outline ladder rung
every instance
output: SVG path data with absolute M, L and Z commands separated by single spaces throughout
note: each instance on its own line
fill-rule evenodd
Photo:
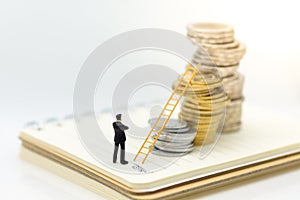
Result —
M 163 118 L 159 118 L 156 120 L 163 122 L 161 121 L 165 121 L 165 119 Z
M 155 130 L 155 133 L 157 133 L 158 134 L 161 130 L 160 126 L 159 128 L 158 126 L 159 130 L 153 129 Z M 151 131 L 153 132 L 154 132 L 154 131 Z
M 164 109 L 168 111 L 174 111 L 171 109 Z
M 176 106 L 172 105 L 167 104 L 166 109 L 175 109 L 173 108 Z
M 140 152 L 138 153 L 143 154 L 147 155 L 148 154 L 144 152 Z
M 167 115 L 171 115 L 172 111 L 165 110 L 165 114 Z
M 168 105 L 175 106 L 177 104 L 172 104 L 168 103 Z
M 192 66 L 188 66 L 186 69 L 186 70 L 190 70 L 194 72 L 194 71 L 198 69 Z
M 145 146 L 143 146 L 143 148 L 150 149 L 149 147 Z
M 172 111 L 173 110 L 165 110 L 165 112 L 167 115 L 171 115 Z
M 193 72 L 193 70 L 187 70 L 187 73 L 184 75 L 188 74 L 192 74 Z
M 191 79 L 191 76 L 185 77 L 187 76 L 183 77 L 183 79 L 187 81 Z
M 154 143 L 150 141 L 145 141 L 151 144 L 155 144 Z

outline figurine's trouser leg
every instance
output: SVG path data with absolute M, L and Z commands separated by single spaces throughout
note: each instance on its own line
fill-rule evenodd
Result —
M 115 143 L 114 151 L 113 158 L 113 163 L 116 163 L 118 151 L 119 143 Z
M 122 164 L 126 164 L 129 162 L 125 160 L 125 142 L 121 142 L 123 143 L 120 143 L 121 147 L 121 152 L 120 161 Z

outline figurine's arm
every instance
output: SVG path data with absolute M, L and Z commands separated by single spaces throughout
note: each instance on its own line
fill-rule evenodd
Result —
M 119 122 L 118 125 L 118 126 L 122 131 L 130 129 L 129 128 L 129 127 Z

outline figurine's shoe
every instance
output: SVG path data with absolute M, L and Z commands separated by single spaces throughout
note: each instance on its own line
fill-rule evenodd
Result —
M 121 164 L 125 165 L 128 164 L 128 161 L 124 160 L 120 162 L 122 163 Z

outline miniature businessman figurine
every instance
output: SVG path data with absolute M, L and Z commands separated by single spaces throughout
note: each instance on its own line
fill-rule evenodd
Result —
M 128 164 L 128 161 L 125 160 L 125 146 L 126 136 L 124 131 L 129 129 L 128 127 L 123 124 L 122 125 L 121 118 L 121 114 L 117 114 L 116 117 L 117 121 L 113 123 L 113 127 L 115 132 L 114 140 L 115 144 L 113 158 L 113 163 L 116 163 L 117 159 L 117 157 L 119 145 L 121 146 L 121 153 L 120 160 L 121 164 Z

